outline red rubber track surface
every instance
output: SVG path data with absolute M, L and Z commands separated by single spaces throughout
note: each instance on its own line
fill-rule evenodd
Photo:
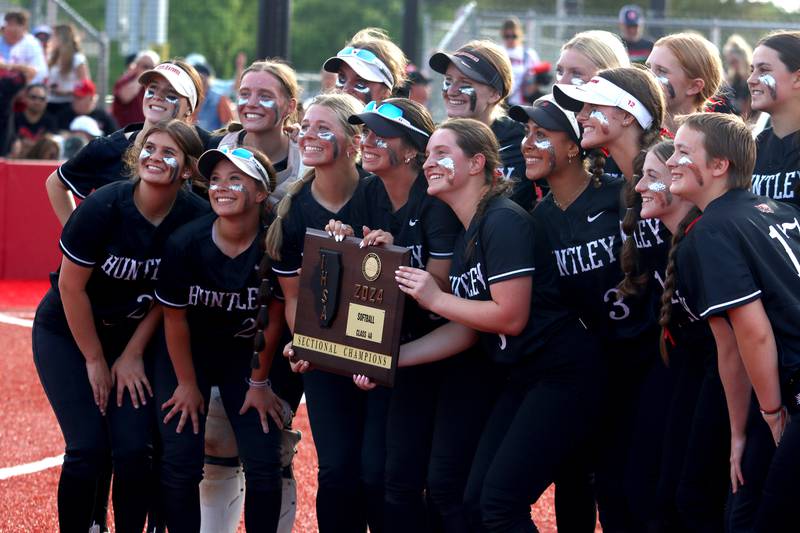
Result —
M 37 377 L 31 353 L 31 330 L 27 327 L 0 323 L 0 444 L 0 468 L 19 465 L 36 461 L 63 453 L 64 442 L 54 416 Z M 56 493 L 60 466 L 30 474 L 19 475 L 0 481 L 0 533 L 21 532 L 37 532 L 48 533 L 58 531 Z M 298 505 L 295 532 L 317 532 L 314 504 L 316 489 L 317 458 L 308 422 L 305 405 L 301 405 L 293 424 L 304 434 L 293 466 L 298 488 Z M 36 305 L 49 286 L 45 281 L 24 281 L 14 282 L 0 280 L 0 313 L 31 320 Z M 556 532 L 553 504 L 553 490 L 551 486 L 532 509 L 534 519 L 541 532 Z

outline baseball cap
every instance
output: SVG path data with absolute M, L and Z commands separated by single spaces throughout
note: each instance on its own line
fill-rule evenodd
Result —
M 36 26 L 31 33 L 35 36 L 39 34 L 45 34 L 49 36 L 51 36 L 53 32 L 50 26 L 45 24 L 41 24 L 41 25 Z
M 433 70 L 442 74 L 446 74 L 446 70 L 451 63 L 463 74 L 475 81 L 492 87 L 501 93 L 504 91 L 504 83 L 500 74 L 490 62 L 481 54 L 472 48 L 465 47 L 451 54 L 444 52 L 435 53 L 429 60 L 429 65 Z
M 634 116 L 643 129 L 648 129 L 653 123 L 653 116 L 642 103 L 628 92 L 602 77 L 594 76 L 585 84 L 580 86 L 561 84 L 553 85 L 553 94 L 557 103 L 566 109 L 578 113 L 582 108 L 584 103 L 616 107 L 625 111 Z
M 630 4 L 622 7 L 619 13 L 619 23 L 629 26 L 638 26 L 644 22 L 644 15 L 642 10 L 638 5 Z
M 394 78 L 391 72 L 384 62 L 373 52 L 364 48 L 359 48 L 351 46 L 347 46 L 338 52 L 336 56 L 327 59 L 323 65 L 324 70 L 335 73 L 339 71 L 340 67 L 344 63 L 351 67 L 355 71 L 358 76 L 367 81 L 382 83 L 391 89 L 394 85 Z
M 73 119 L 70 124 L 69 130 L 75 132 L 83 132 L 95 137 L 99 137 L 103 135 L 103 131 L 101 130 L 97 121 L 91 117 L 86 115 L 81 115 Z
M 366 105 L 363 113 L 351 115 L 347 121 L 352 124 L 364 124 L 378 136 L 388 138 L 404 137 L 409 139 L 416 148 L 425 151 L 431 132 L 427 132 L 411 123 L 408 119 L 404 117 L 402 108 L 391 103 L 378 104 L 374 100 Z
M 82 80 L 75 85 L 73 89 L 73 95 L 79 98 L 89 96 L 94 96 L 96 93 L 96 88 L 95 84 L 89 78 Z
M 553 131 L 562 131 L 567 133 L 573 142 L 580 145 L 581 131 L 574 113 L 563 108 L 556 102 L 552 94 L 548 94 L 536 100 L 532 106 L 527 106 L 517 105 L 510 108 L 507 114 L 513 119 L 522 123 L 527 123 L 529 119 L 532 120 L 542 128 Z
M 143 73 L 139 76 L 138 80 L 141 85 L 147 85 L 154 77 L 158 76 L 165 79 L 179 95 L 186 97 L 189 101 L 191 110 L 194 111 L 198 102 L 198 96 L 196 88 L 190 76 L 178 65 L 171 63 L 161 63 L 154 68 Z
M 264 184 L 268 191 L 271 190 L 269 174 L 262 164 L 256 159 L 253 153 L 247 148 L 236 146 L 221 146 L 220 148 L 208 150 L 202 154 L 198 161 L 198 169 L 201 175 L 207 179 L 210 179 L 213 170 L 219 161 L 226 159 L 232 163 L 240 170 L 252 178 Z

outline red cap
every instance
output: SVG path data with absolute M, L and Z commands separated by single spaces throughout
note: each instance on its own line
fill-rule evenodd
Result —
M 84 79 L 76 84 L 73 90 L 73 95 L 76 97 L 81 97 L 92 96 L 96 94 L 96 88 L 94 83 L 89 79 Z

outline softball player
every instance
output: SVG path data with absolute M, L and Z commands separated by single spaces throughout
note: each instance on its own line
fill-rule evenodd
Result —
M 512 92 L 513 76 L 510 62 L 504 49 L 491 41 L 471 41 L 452 53 L 438 52 L 429 59 L 430 68 L 445 76 L 442 87 L 442 97 L 449 118 L 472 118 L 483 123 L 491 128 L 499 144 L 504 178 L 514 183 L 512 198 L 526 210 L 530 210 L 543 193 L 541 189 L 534 188 L 533 183 L 524 178 L 524 162 L 519 148 L 523 135 L 521 126 L 506 116 L 502 104 L 503 100 Z
M 204 153 L 198 164 L 201 175 L 207 179 L 213 213 L 184 226 L 170 239 L 155 296 L 164 307 L 164 321 L 168 352 L 156 357 L 155 385 L 156 399 L 165 414 L 160 427 L 164 450 L 161 467 L 161 504 L 170 531 L 198 531 L 200 526 L 199 483 L 202 477 L 204 452 L 204 413 L 212 384 L 218 385 L 223 404 L 233 428 L 244 467 L 246 484 L 245 524 L 248 531 L 276 531 L 281 503 L 280 430 L 284 419 L 282 402 L 272 391 L 267 375 L 283 328 L 283 304 L 271 297 L 274 281 L 266 263 L 261 273 L 258 269 L 264 255 L 265 201 L 275 182 L 275 173 L 265 156 L 247 149 L 226 147 Z M 258 358 L 250 362 L 254 347 Z
M 62 531 L 87 531 L 93 523 L 96 491 L 104 489 L 98 479 L 110 453 L 114 463 L 114 502 L 116 531 L 142 531 L 149 504 L 150 484 L 152 394 L 149 369 L 152 361 L 146 348 L 161 319 L 160 309 L 153 307 L 153 290 L 167 237 L 178 227 L 208 211 L 206 202 L 182 189 L 203 149 L 195 130 L 177 119 L 154 124 L 126 154 L 126 161 L 134 175 L 134 181 L 120 181 L 102 188 L 83 202 L 65 226 L 59 243 L 64 256 L 59 273 L 53 276 L 53 286 L 39 306 L 34 322 L 33 337 L 34 362 L 66 440 L 66 451 L 59 484 L 59 523 Z M 115 384 L 117 393 L 108 400 Z
M 81 199 L 86 198 L 92 191 L 112 182 L 127 179 L 123 162 L 123 155 L 136 141 L 140 134 L 144 133 L 158 121 L 176 119 L 189 123 L 191 114 L 203 100 L 202 82 L 194 68 L 181 60 L 173 60 L 159 64 L 153 69 L 140 74 L 139 82 L 146 87 L 143 103 L 144 123 L 131 125 L 108 136 L 95 139 L 86 146 L 74 157 L 63 164 L 47 178 L 46 187 L 53 210 L 61 223 L 65 224 L 75 207 L 73 195 Z M 201 128 L 195 127 L 206 149 L 216 147 L 220 140 Z
M 800 307 L 796 295 L 800 293 L 800 224 L 795 208 L 749 192 L 750 179 L 755 159 L 755 144 L 747 127 L 738 117 L 710 113 L 690 115 L 676 134 L 674 155 L 667 161 L 672 177 L 671 192 L 695 204 L 704 214 L 687 231 L 675 255 L 678 288 L 697 317 L 708 319 L 716 341 L 721 375 L 725 388 L 731 425 L 731 479 L 734 489 L 740 484 L 750 482 L 741 469 L 742 452 L 751 446 L 751 429 L 766 423 L 777 447 L 771 460 L 752 531 L 793 531 L 796 502 L 800 496 L 796 481 L 800 466 L 797 455 L 800 432 L 792 414 L 797 413 L 797 378 L 800 367 L 800 344 L 793 312 Z M 748 417 L 751 386 L 757 399 L 761 414 Z
M 794 85 L 793 77 L 800 67 L 800 32 L 781 31 L 769 35 L 758 42 L 753 55 L 752 72 L 747 81 L 751 96 L 752 109 L 770 114 L 771 126 L 760 133 L 757 139 L 757 156 L 752 178 L 751 189 L 754 194 L 799 204 L 797 191 L 800 181 L 798 174 L 800 167 L 800 101 L 798 90 Z

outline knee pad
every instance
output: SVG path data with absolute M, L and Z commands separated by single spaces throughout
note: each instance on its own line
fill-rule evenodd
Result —
M 297 500 L 296 481 L 291 477 L 284 477 L 282 480 L 282 495 L 280 517 L 276 533 L 292 533 L 296 515 Z
M 233 429 L 225 411 L 220 395 L 218 387 L 212 387 L 208 408 L 205 431 L 205 454 L 209 456 L 218 457 L 238 457 L 238 450 Z
M 204 476 L 200 486 L 201 528 L 201 533 L 236 533 L 239 524 L 243 507 L 245 490 L 244 475 L 241 466 L 227 466 L 206 463 L 204 467 Z

